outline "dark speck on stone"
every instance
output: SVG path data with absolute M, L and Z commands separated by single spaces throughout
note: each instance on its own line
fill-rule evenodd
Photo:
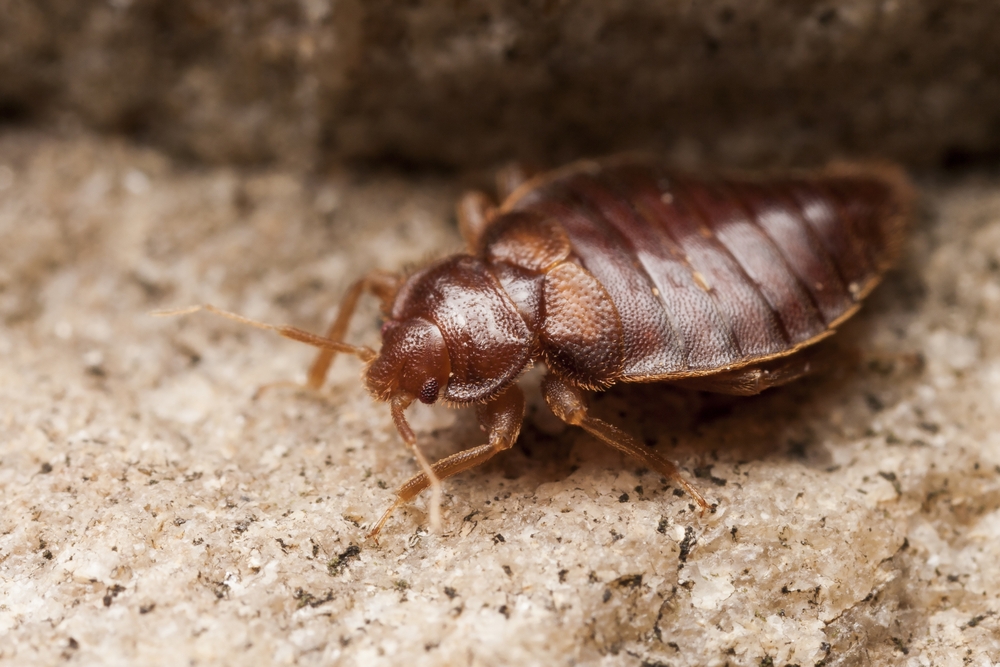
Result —
M 697 542 L 696 536 L 693 527 L 687 526 L 685 529 L 685 535 L 680 545 L 680 550 L 679 559 L 682 563 L 686 562 L 691 550 Z

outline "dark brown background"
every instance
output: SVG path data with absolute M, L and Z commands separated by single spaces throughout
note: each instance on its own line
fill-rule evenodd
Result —
M 0 0 L 0 111 L 6 121 L 87 126 L 130 135 L 179 155 L 214 163 L 276 163 L 310 167 L 345 158 L 420 167 L 487 167 L 514 158 L 548 166 L 575 157 L 638 148 L 665 151 L 675 162 L 748 165 L 823 162 L 838 156 L 882 156 L 920 167 L 995 157 L 1000 147 L 1000 6 L 992 1 L 921 0 L 707 0 L 702 2 L 513 0 L 339 0 L 261 1 L 203 0 Z

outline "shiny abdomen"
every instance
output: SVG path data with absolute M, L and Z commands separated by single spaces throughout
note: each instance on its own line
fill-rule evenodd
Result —
M 676 175 L 650 162 L 622 162 L 615 164 L 582 163 L 514 193 L 503 209 L 533 211 L 559 223 L 569 236 L 576 259 L 603 285 L 619 313 L 624 337 L 623 381 L 645 380 L 717 371 L 781 356 L 825 335 L 855 309 L 896 255 L 908 200 L 904 182 L 893 170 L 855 168 L 779 180 L 740 178 L 699 179 Z

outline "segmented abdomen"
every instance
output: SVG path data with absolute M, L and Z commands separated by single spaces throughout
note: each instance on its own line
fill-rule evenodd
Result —
M 623 326 L 625 352 L 623 380 L 643 380 L 715 371 L 779 356 L 822 336 L 852 312 L 893 259 L 901 236 L 907 198 L 903 179 L 890 170 L 854 170 L 781 180 L 724 179 L 704 180 L 672 174 L 653 163 L 635 162 L 600 166 L 590 162 L 560 173 L 504 206 L 539 211 L 564 226 L 578 259 L 603 285 L 617 309 Z

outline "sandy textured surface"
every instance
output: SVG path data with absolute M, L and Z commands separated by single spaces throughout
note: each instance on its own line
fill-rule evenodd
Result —
M 254 317 L 321 329 L 347 282 L 373 265 L 392 269 L 459 246 L 450 216 L 457 181 L 342 172 L 302 178 L 291 172 L 190 168 L 118 142 L 89 138 L 63 139 L 7 132 L 0 142 L 0 664 L 136 665 L 283 664 L 402 665 L 989 665 L 1000 660 L 1000 194 L 995 174 L 921 178 L 925 207 L 907 244 L 904 262 L 828 348 L 829 373 L 752 399 L 722 399 L 647 385 L 611 392 L 595 400 L 595 412 L 632 430 L 679 463 L 720 506 L 715 515 L 698 516 L 688 499 L 578 431 L 562 429 L 535 404 L 522 441 L 496 462 L 446 483 L 443 535 L 427 534 L 424 498 L 389 522 L 380 547 L 363 540 L 364 531 L 415 467 L 392 429 L 387 410 L 364 395 L 356 361 L 339 360 L 322 396 L 278 388 L 253 399 L 262 383 L 302 379 L 311 354 L 304 346 L 206 315 L 167 320 L 148 317 L 149 310 L 209 301 Z M 470 414 L 426 409 L 413 417 L 423 443 L 435 458 L 481 439 Z M 352 330 L 352 339 L 377 343 L 374 306 L 368 303 Z

